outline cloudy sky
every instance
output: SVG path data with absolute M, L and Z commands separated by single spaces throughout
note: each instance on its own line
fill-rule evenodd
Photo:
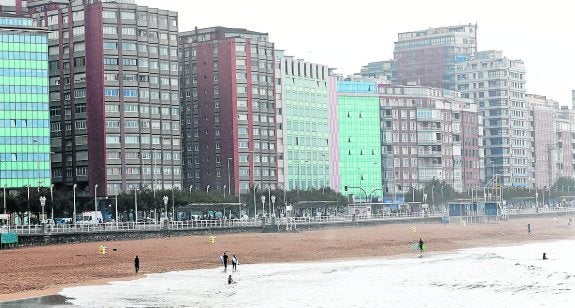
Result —
M 136 0 L 137 4 L 178 11 L 181 31 L 214 26 L 236 27 L 268 33 L 276 48 L 286 50 L 286 54 L 309 61 L 328 65 L 344 75 L 359 72 L 361 66 L 371 62 L 393 58 L 393 44 L 397 39 L 397 33 L 443 26 L 478 23 L 478 50 L 501 49 L 508 58 L 524 60 L 527 70 L 527 93 L 541 94 L 558 101 L 563 105 L 571 105 L 571 90 L 575 88 L 575 61 L 572 55 L 575 49 L 573 7 L 570 1 L 556 0 L 539 1 L 527 0 L 485 0 L 481 1 L 423 0 L 400 1 L 370 0 L 336 1 L 292 0 L 288 1 L 258 0 L 204 0 L 200 1 L 178 0 Z

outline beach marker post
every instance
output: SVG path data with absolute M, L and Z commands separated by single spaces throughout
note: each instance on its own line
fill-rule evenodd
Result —
M 108 253 L 107 250 L 107 246 L 101 245 L 99 247 L 99 253 L 103 255 L 104 255 Z
M 216 240 L 214 236 L 210 236 L 208 239 L 209 243 L 214 244 L 216 243 Z

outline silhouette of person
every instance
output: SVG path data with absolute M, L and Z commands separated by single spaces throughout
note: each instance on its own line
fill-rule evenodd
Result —
M 137 254 L 134 260 L 135 273 L 138 273 L 139 269 L 139 258 Z
M 231 275 L 229 275 L 228 280 L 228 284 L 232 284 L 234 282 Z
M 234 271 L 238 270 L 237 269 L 237 266 L 238 262 L 237 257 L 234 255 L 233 254 L 232 261 L 232 266 Z
M 228 254 L 227 256 L 226 252 L 224 252 L 223 257 L 224 270 L 227 270 L 228 258 Z
M 420 237 L 419 244 L 419 249 L 422 253 L 424 249 L 424 243 Z

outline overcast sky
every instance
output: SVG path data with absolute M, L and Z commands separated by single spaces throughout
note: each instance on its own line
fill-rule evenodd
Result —
M 478 23 L 478 50 L 501 49 L 508 58 L 525 60 L 527 72 L 527 92 L 544 95 L 571 107 L 571 90 L 575 88 L 575 63 L 571 54 L 575 52 L 573 5 L 569 1 L 559 0 L 536 1 L 528 0 L 486 0 L 480 1 L 426 0 L 396 1 L 384 0 L 325 1 L 303 0 L 277 1 L 268 0 L 136 0 L 137 4 L 178 11 L 180 31 L 216 26 L 233 27 L 268 33 L 271 41 L 275 43 L 276 48 L 285 50 L 286 54 L 312 62 L 328 65 L 344 75 L 359 72 L 361 67 L 369 62 L 392 59 L 393 49 L 398 33 L 443 26 Z

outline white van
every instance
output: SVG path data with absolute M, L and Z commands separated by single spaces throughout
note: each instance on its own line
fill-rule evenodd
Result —
M 77 224 L 95 224 L 102 223 L 103 221 L 103 217 L 101 211 L 88 211 L 82 213 L 81 217 L 78 217 L 77 222 Z

